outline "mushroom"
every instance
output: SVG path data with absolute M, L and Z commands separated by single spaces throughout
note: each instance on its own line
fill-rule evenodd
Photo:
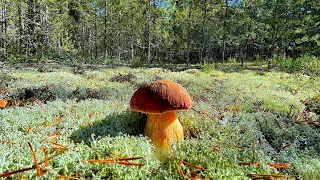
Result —
M 169 80 L 157 80 L 146 84 L 138 89 L 131 98 L 130 105 L 131 110 L 147 113 L 148 117 L 144 131 L 144 135 L 148 136 L 155 148 L 155 154 L 158 159 L 163 162 L 167 162 L 170 152 L 169 148 L 170 142 L 174 143 L 179 140 L 183 138 L 183 129 L 177 116 L 175 111 L 183 111 L 192 108 L 192 101 L 187 91 L 179 84 Z

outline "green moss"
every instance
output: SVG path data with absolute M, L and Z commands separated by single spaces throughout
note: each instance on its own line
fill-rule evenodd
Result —
M 38 161 L 43 161 L 43 153 L 40 146 L 48 147 L 48 156 L 56 154 L 51 148 L 56 146 L 45 141 L 54 139 L 48 135 L 58 131 L 60 134 L 55 141 L 75 150 L 69 150 L 50 160 L 47 173 L 44 178 L 51 179 L 58 175 L 75 176 L 79 178 L 110 179 L 181 179 L 176 163 L 180 165 L 187 177 L 191 177 L 190 172 L 196 170 L 180 163 L 174 158 L 183 160 L 206 169 L 198 174 L 198 178 L 229 179 L 249 179 L 246 174 L 253 173 L 268 174 L 277 171 L 265 164 L 270 163 L 289 163 L 292 167 L 280 173 L 296 174 L 302 179 L 318 178 L 320 163 L 319 129 L 309 126 L 305 123 L 295 123 L 296 118 L 304 106 L 300 101 L 317 94 L 320 87 L 319 82 L 298 74 L 294 75 L 278 72 L 268 72 L 260 73 L 250 70 L 227 71 L 223 72 L 206 65 L 207 71 L 201 71 L 193 69 L 177 72 L 159 68 L 140 68 L 136 69 L 124 67 L 112 69 L 85 70 L 81 73 L 74 74 L 67 66 L 48 72 L 39 72 L 31 69 L 6 71 L 1 76 L 11 94 L 17 94 L 22 88 L 39 87 L 51 87 L 45 90 L 55 97 L 42 104 L 42 108 L 35 104 L 26 106 L 0 110 L 1 125 L 0 130 L 0 173 L 25 167 L 30 167 L 33 163 L 31 154 L 26 142 L 31 142 L 35 149 Z M 154 157 L 154 149 L 148 138 L 142 135 L 146 116 L 129 110 L 129 101 L 135 90 L 141 85 L 160 78 L 173 80 L 179 83 L 188 90 L 193 100 L 193 109 L 177 113 L 185 132 L 185 139 L 179 143 L 172 145 L 172 153 L 168 164 L 162 164 Z M 146 164 L 141 167 L 127 166 L 114 163 L 109 164 L 97 163 L 84 163 L 83 160 L 94 159 L 110 159 L 116 156 L 123 157 L 144 157 L 133 162 Z M 238 161 L 247 162 L 252 160 L 252 142 L 255 143 L 256 160 L 263 166 L 239 166 Z M 137 77 L 128 82 L 111 82 L 110 78 L 119 75 L 132 73 Z M 37 179 L 35 171 L 25 171 L 25 179 Z M 64 115 L 60 122 L 44 127 L 57 119 L 60 113 Z M 12 176 L 15 180 L 20 178 L 20 173 Z M 91 92 L 102 96 L 88 96 Z M 277 151 L 287 144 L 291 145 L 277 152 Z M 313 113 L 313 119 L 318 119 L 317 115 Z M 244 146 L 241 150 L 236 146 Z M 75 90 L 80 91 L 75 96 Z M 213 149 L 218 146 L 220 150 Z

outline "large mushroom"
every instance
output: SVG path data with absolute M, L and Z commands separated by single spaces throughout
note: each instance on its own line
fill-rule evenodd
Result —
M 131 110 L 147 113 L 148 117 L 144 131 L 144 135 L 148 136 L 155 148 L 156 155 L 160 161 L 164 162 L 168 162 L 168 157 L 170 153 L 169 147 L 171 142 L 173 143 L 183 138 L 183 129 L 175 112 L 176 111 L 183 111 L 192 108 L 192 101 L 187 91 L 179 84 L 169 80 L 157 80 L 146 84 L 138 89 L 131 98 L 130 105 Z

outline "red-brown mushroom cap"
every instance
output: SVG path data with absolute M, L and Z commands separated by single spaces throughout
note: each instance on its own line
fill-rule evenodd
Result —
M 192 107 L 192 101 L 187 91 L 179 84 L 169 80 L 159 80 L 150 82 L 141 87 L 136 91 L 132 97 L 130 102 L 130 106 L 131 110 L 148 113 L 161 113 L 169 111 L 179 111 L 189 109 Z

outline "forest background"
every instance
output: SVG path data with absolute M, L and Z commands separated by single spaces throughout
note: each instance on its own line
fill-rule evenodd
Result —
M 101 64 L 124 63 L 130 63 L 136 66 L 159 63 L 184 63 L 188 64 L 226 62 L 237 62 L 242 63 L 250 61 L 261 62 L 267 62 L 271 65 L 278 65 L 285 70 L 300 70 L 304 68 L 309 72 L 318 74 L 320 50 L 320 2 L 316 0 L 86 0 L 0 0 L 0 61 L 14 63 L 18 62 L 35 63 L 50 61 L 56 61 L 66 63 L 97 63 Z

